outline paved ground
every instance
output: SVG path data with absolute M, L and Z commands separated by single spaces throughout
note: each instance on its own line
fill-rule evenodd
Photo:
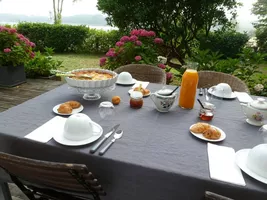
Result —
M 16 87 L 10 88 L 0 88 L 0 112 L 1 112 L 16 105 L 20 104 L 27 100 L 35 97 L 50 90 L 55 88 L 60 85 L 64 83 L 60 81 L 59 81 L 44 79 L 27 79 L 27 83 L 22 84 Z M 28 200 L 28 198 L 22 193 L 20 189 L 16 187 L 17 186 L 13 184 L 9 184 L 9 186 L 13 200 Z

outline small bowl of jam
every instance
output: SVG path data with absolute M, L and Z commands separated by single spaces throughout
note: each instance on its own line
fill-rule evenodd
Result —
M 215 110 L 215 106 L 213 104 L 206 102 L 203 103 L 204 108 L 201 107 L 199 113 L 199 118 L 204 121 L 209 121 L 213 119 L 214 114 Z

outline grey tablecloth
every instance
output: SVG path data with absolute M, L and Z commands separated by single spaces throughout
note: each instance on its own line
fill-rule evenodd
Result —
M 178 107 L 177 101 L 169 113 L 159 113 L 155 108 L 150 98 L 145 98 L 143 109 L 130 109 L 129 104 L 129 96 L 127 92 L 131 87 L 117 86 L 115 90 L 104 94 L 101 100 L 93 101 L 86 101 L 82 99 L 82 95 L 77 93 L 76 90 L 64 85 L 10 109 L 0 114 L 0 150 L 5 152 L 27 157 L 52 161 L 82 163 L 86 164 L 91 171 L 98 177 L 108 195 L 102 199 L 115 200 L 156 200 L 201 199 L 206 189 L 236 199 L 267 199 L 267 190 L 265 185 L 243 174 L 247 185 L 244 187 L 211 180 L 209 174 L 207 151 L 207 144 L 191 135 L 188 129 L 194 123 L 198 121 L 199 104 L 195 104 L 195 108 L 191 110 L 183 110 Z M 92 155 L 88 153 L 92 145 L 88 145 L 77 147 L 68 147 L 58 144 L 52 139 L 46 144 L 40 143 L 25 139 L 23 137 L 56 115 L 52 111 L 53 106 L 69 100 L 79 100 L 85 108 L 83 112 L 87 114 L 95 121 L 101 125 L 105 131 L 115 124 L 120 123 L 124 133 L 123 137 L 114 144 L 102 158 L 96 153 Z M 217 108 L 215 116 L 211 123 L 223 129 L 227 135 L 226 139 L 219 144 L 232 147 L 237 150 L 244 148 L 250 148 L 263 142 L 258 132 L 258 128 L 247 124 L 237 100 L 214 100 Z M 113 95 L 121 95 L 122 101 L 115 109 L 115 116 L 111 118 L 101 119 L 98 113 L 98 106 L 101 101 L 110 100 Z M 150 83 L 148 87 L 152 92 L 159 89 L 160 85 Z

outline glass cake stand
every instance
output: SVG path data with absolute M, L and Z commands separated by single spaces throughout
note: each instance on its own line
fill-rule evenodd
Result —
M 79 93 L 84 94 L 83 97 L 83 99 L 88 100 L 97 100 L 101 98 L 101 93 L 102 93 L 114 90 L 116 86 L 115 87 L 115 83 L 114 85 L 108 87 L 100 88 L 88 88 L 72 87 L 75 88 Z

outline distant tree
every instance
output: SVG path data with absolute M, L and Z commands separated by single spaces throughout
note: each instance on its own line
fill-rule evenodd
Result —
M 256 15 L 258 18 L 258 20 L 255 24 L 254 22 L 254 26 L 256 29 L 257 44 L 259 48 L 259 50 L 263 52 L 267 52 L 267 0 L 258 0 L 257 2 L 253 4 L 253 6 L 252 13 Z
M 127 31 L 130 29 L 143 28 L 153 30 L 165 40 L 166 47 L 163 49 L 166 49 L 165 53 L 168 59 L 168 65 L 178 69 L 185 63 L 186 56 L 191 56 L 192 50 L 192 46 L 198 38 L 198 33 L 203 32 L 208 36 L 208 35 L 212 27 L 219 26 L 223 27 L 231 25 L 231 20 L 226 15 L 226 10 L 233 19 L 236 15 L 236 9 L 240 4 L 235 0 L 138 0 L 134 1 L 128 0 L 98 0 L 98 9 L 109 15 L 106 19 L 109 25 L 117 26 L 119 29 Z M 172 58 L 176 58 L 179 60 L 180 64 L 171 63 Z
M 53 0 L 53 4 L 54 20 L 54 24 L 61 24 L 62 22 L 62 14 L 63 4 L 64 0 Z M 80 0 L 73 0 L 74 3 Z

